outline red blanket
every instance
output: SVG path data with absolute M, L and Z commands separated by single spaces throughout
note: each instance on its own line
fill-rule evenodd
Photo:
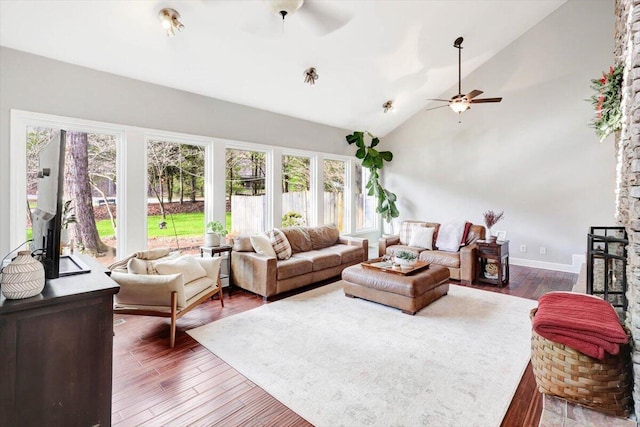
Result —
M 599 298 L 587 295 L 561 292 L 550 292 L 539 298 L 538 308 L 533 321 L 533 330 L 541 336 L 555 342 L 563 344 L 587 355 L 602 360 L 605 356 L 605 352 L 614 355 L 619 353 L 621 344 L 627 343 L 628 337 L 620 324 L 618 317 L 611 304 Z

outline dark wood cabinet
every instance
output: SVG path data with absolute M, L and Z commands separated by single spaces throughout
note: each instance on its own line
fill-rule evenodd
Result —
M 113 296 L 120 288 L 107 276 L 104 267 L 93 260 L 83 257 L 83 261 L 92 268 L 90 273 L 49 280 L 41 294 L 23 300 L 8 300 L 0 295 L 0 426 L 37 426 L 49 425 L 80 426 L 111 426 L 113 327 Z
M 509 241 L 499 242 L 494 242 L 478 241 L 476 255 L 476 282 L 494 284 L 500 286 L 506 286 L 509 282 Z

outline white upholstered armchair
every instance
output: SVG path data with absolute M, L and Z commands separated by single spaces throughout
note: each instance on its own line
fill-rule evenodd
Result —
M 114 313 L 167 317 L 171 317 L 170 348 L 175 346 L 176 320 L 218 292 L 221 304 L 224 308 L 222 288 L 219 276 L 219 271 L 222 258 L 198 258 L 188 255 L 181 256 L 176 253 L 170 253 L 168 249 L 154 249 L 156 250 L 138 252 L 127 258 L 109 266 L 112 279 L 120 285 L 120 292 L 115 296 Z

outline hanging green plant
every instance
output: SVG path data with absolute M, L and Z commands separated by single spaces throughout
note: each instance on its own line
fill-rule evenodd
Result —
M 380 139 L 368 132 L 362 132 L 356 131 L 351 134 L 346 136 L 346 140 L 350 145 L 355 143 L 358 148 L 355 157 L 362 160 L 362 167 L 369 169 L 370 173 L 369 179 L 366 185 L 369 196 L 375 196 L 377 200 L 377 205 L 376 210 L 386 222 L 389 222 L 400 215 L 395 203 L 397 198 L 395 194 L 383 188 L 379 181 L 379 172 L 383 167 L 385 161 L 390 162 L 393 158 L 393 154 L 389 151 L 379 151 L 374 148 L 380 143 Z M 366 135 L 371 138 L 371 143 L 367 146 L 364 140 Z
M 621 129 L 622 117 L 621 106 L 623 73 L 624 69 L 623 65 L 619 64 L 614 67 L 610 67 L 609 73 L 603 73 L 603 77 L 599 79 L 593 79 L 591 82 L 591 87 L 596 93 L 589 98 L 596 112 L 591 124 L 595 129 L 597 135 L 601 142 L 609 135 L 614 132 Z

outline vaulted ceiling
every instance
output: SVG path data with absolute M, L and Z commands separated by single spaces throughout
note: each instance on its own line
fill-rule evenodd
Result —
M 306 0 L 298 12 L 282 19 L 271 11 L 268 0 L 119 1 L 24 1 L 2 0 L 0 4 L 0 45 L 108 72 L 345 129 L 369 130 L 382 137 L 417 112 L 429 106 L 428 98 L 449 98 L 457 92 L 457 52 L 452 42 L 459 36 L 464 36 L 462 70 L 463 78 L 563 4 L 566 0 L 370 1 Z M 166 36 L 157 17 L 163 7 L 172 7 L 180 13 L 185 29 L 172 38 Z M 319 78 L 313 87 L 304 83 L 304 69 L 316 67 Z M 393 99 L 395 112 L 384 114 L 382 104 Z M 501 96 L 490 87 L 483 87 L 485 97 Z M 475 88 L 465 87 L 463 79 L 463 93 Z M 482 108 L 500 108 L 500 103 Z

